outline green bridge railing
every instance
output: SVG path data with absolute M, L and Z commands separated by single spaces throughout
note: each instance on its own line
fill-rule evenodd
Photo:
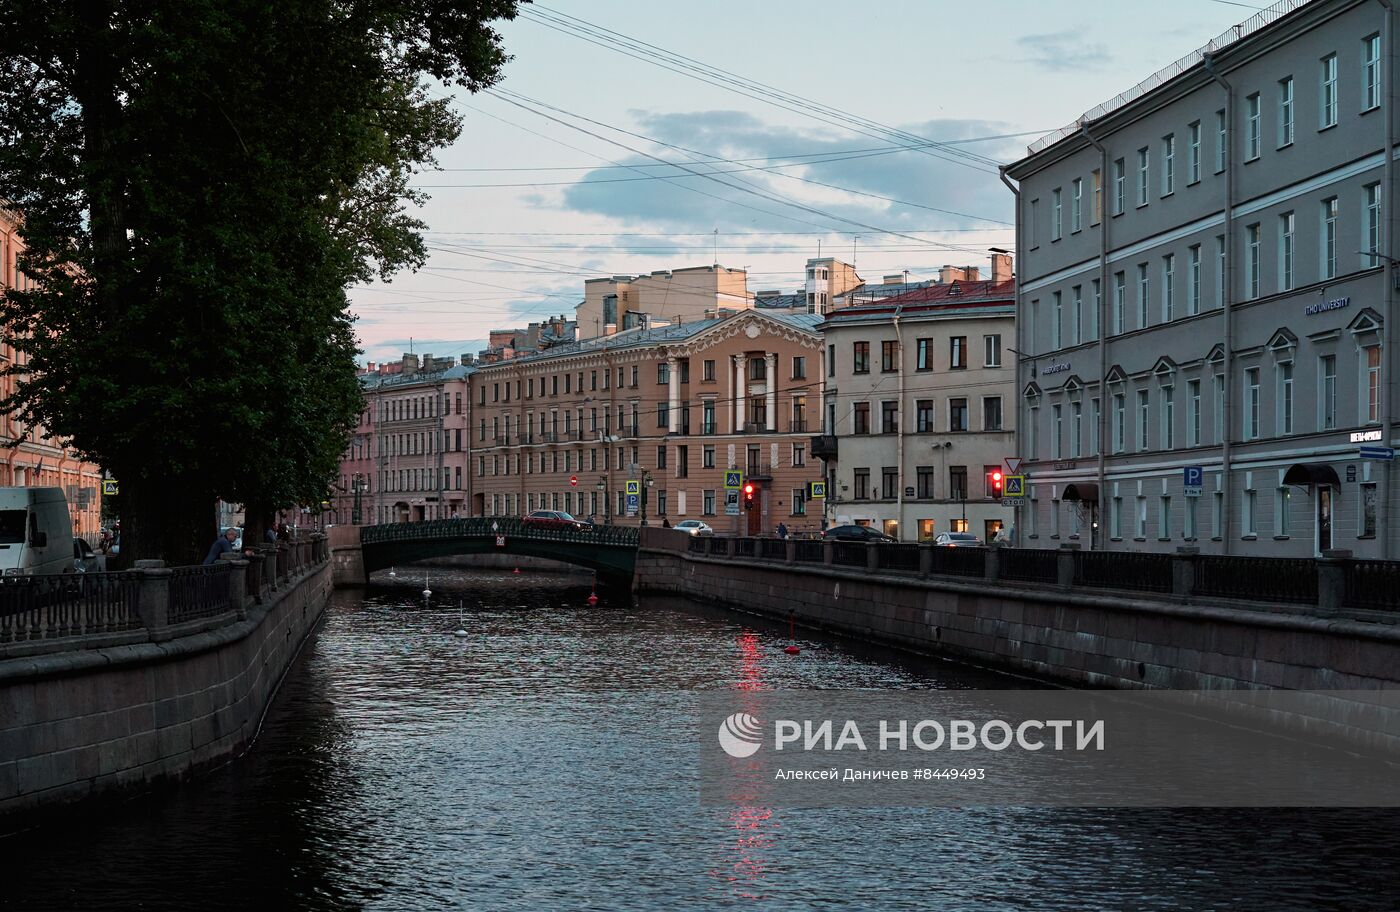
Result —
M 529 540 L 637 549 L 640 539 L 640 530 L 634 526 L 594 525 L 581 530 L 550 529 L 526 525 L 517 517 L 473 517 L 468 518 L 433 520 L 403 523 L 392 523 L 363 527 L 361 531 L 361 544 L 368 545 L 471 538 L 490 538 L 498 535 Z

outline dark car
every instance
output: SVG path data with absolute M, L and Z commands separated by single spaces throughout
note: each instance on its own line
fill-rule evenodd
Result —
M 97 555 L 85 539 L 75 536 L 73 540 L 74 558 L 74 569 L 78 572 L 97 572 L 105 569 L 105 556 Z
M 841 541 L 851 541 L 889 543 L 894 543 L 898 540 L 871 527 L 851 524 L 833 527 L 826 530 L 823 534 L 825 538 Z
M 547 510 L 537 510 L 524 517 L 522 521 L 526 527 L 573 531 L 578 531 L 590 528 L 590 524 L 575 518 L 570 514 L 561 511 Z

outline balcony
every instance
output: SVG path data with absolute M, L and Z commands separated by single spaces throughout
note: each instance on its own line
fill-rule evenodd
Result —
M 810 452 L 815 457 L 827 461 L 834 461 L 837 457 L 837 444 L 838 438 L 834 435 L 818 435 L 810 438 Z
M 761 422 L 748 422 L 743 425 L 743 433 L 748 434 L 759 434 L 774 433 L 774 431 L 770 431 L 767 426 L 766 421 Z
M 771 480 L 773 476 L 773 467 L 771 463 L 760 461 L 751 461 L 746 464 L 745 475 L 746 479 L 759 481 L 764 480 Z
M 809 429 L 806 419 L 791 419 L 789 423 L 789 433 L 807 433 Z

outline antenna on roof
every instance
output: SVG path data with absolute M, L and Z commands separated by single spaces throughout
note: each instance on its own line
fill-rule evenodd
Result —
M 718 240 L 718 229 L 716 228 L 713 233 L 714 235 L 714 265 L 717 269 L 719 265 L 718 260 L 717 244 Z

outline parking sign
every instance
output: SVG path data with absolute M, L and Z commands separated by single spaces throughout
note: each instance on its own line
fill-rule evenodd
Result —
M 1201 495 L 1204 477 L 1203 466 L 1184 466 L 1183 471 L 1183 484 L 1185 497 L 1197 497 Z

